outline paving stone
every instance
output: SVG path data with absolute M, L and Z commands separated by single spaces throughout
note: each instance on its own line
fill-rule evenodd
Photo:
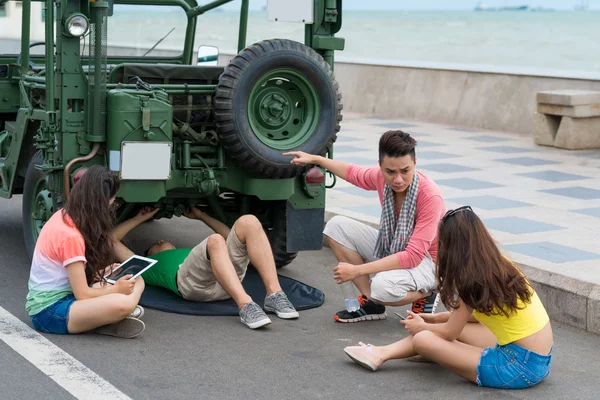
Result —
M 476 179 L 468 178 L 462 178 L 458 179 L 444 179 L 436 181 L 438 185 L 449 186 L 457 189 L 468 190 L 474 190 L 490 188 L 495 188 L 503 186 L 490 182 Z
M 590 252 L 551 242 L 535 242 L 533 243 L 521 243 L 505 245 L 504 247 L 509 251 L 525 255 L 558 264 L 581 261 L 591 261 L 600 260 L 600 254 Z
M 480 169 L 468 167 L 456 164 L 448 163 L 440 163 L 442 164 L 422 165 L 418 168 L 421 170 L 432 171 L 443 173 L 453 173 L 468 172 L 479 171 Z
M 467 204 L 473 207 L 481 208 L 487 210 L 497 210 L 513 208 L 533 206 L 532 204 L 522 202 L 503 198 L 494 196 L 482 196 L 459 198 L 451 198 L 447 200 L 457 204 Z
M 450 127 L 446 128 L 449 130 L 461 132 L 471 133 L 480 132 L 479 130 L 468 128 Z
M 542 192 L 548 193 L 556 195 L 574 198 L 578 199 L 587 200 L 600 199 L 600 190 L 593 189 L 584 187 L 569 187 L 565 188 L 553 189 L 546 190 L 542 190 Z
M 565 173 L 564 172 L 547 170 L 548 171 L 541 171 L 528 173 L 518 174 L 518 175 L 550 182 L 565 182 L 579 180 L 591 179 L 591 177 L 573 174 Z
M 466 139 L 472 141 L 474 141 L 484 143 L 491 143 L 507 141 L 509 139 L 500 137 L 487 135 L 479 135 L 481 136 L 476 136 L 465 138 Z
M 375 124 L 375 126 L 385 128 L 392 129 L 396 129 L 403 130 L 407 128 L 411 128 L 417 126 L 414 124 L 401 123 L 389 122 L 391 123 Z
M 492 146 L 488 147 L 484 147 L 477 149 L 479 150 L 483 150 L 493 152 L 508 154 L 513 154 L 529 152 L 536 151 L 533 149 L 525 148 L 521 147 L 509 146 Z
M 484 219 L 483 221 L 487 228 L 500 231 L 507 232 L 514 234 L 522 234 L 544 232 L 565 229 L 564 227 L 523 218 L 506 216 L 505 217 Z
M 572 210 L 572 212 L 576 212 L 577 213 L 586 215 L 600 218 L 600 207 L 596 208 L 590 208 L 584 209 Z
M 516 158 L 503 159 L 499 159 L 495 161 L 511 164 L 523 166 L 539 166 L 544 165 L 559 164 L 559 162 L 542 159 L 531 157 L 514 157 Z

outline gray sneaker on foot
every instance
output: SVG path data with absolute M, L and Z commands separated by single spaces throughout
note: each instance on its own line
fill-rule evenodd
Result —
M 118 322 L 114 324 L 107 325 L 97 328 L 94 332 L 98 334 L 130 339 L 136 337 L 140 335 L 144 332 L 145 328 L 144 322 L 136 318 L 129 316 L 123 320 Z
M 284 292 L 280 291 L 273 294 L 265 298 L 264 309 L 268 312 L 274 312 L 279 318 L 286 319 L 292 319 L 300 317 L 298 313 L 287 297 Z
M 255 329 L 271 324 L 271 321 L 265 313 L 258 304 L 252 301 L 253 302 L 246 303 L 243 307 L 239 312 L 241 322 L 248 326 L 251 329 Z

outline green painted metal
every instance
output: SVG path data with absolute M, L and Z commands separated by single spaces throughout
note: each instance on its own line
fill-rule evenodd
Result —
M 315 36 L 313 40 L 313 45 L 318 48 L 322 50 L 344 50 L 345 43 L 344 39 L 340 38 L 332 37 L 319 36 Z
M 88 113 L 88 130 L 87 139 L 92 142 L 102 142 L 106 141 L 106 121 L 104 113 L 106 106 L 106 75 L 105 71 L 106 59 L 106 21 L 109 5 L 107 1 L 101 0 L 97 0 L 90 4 L 91 21 L 95 26 L 92 39 L 95 43 L 96 53 L 93 58 L 93 64 L 94 68 L 90 78 L 93 74 L 93 83 L 89 89 L 89 103 L 90 113 Z
M 335 38 L 335 34 L 341 29 L 342 23 L 342 0 L 326 0 L 315 3 L 314 23 L 305 25 L 305 44 L 320 53 L 334 71 L 334 50 L 343 50 L 345 45 L 345 40 L 342 38 Z
M 246 47 L 247 26 L 248 18 L 249 0 L 242 0 L 241 6 L 240 17 L 239 29 L 238 42 L 238 52 L 239 52 Z
M 133 211 L 136 203 L 152 204 L 161 208 L 160 217 L 180 216 L 186 207 L 196 204 L 206 205 L 217 218 L 230 223 L 242 213 L 252 212 L 254 207 L 288 201 L 297 209 L 325 207 L 325 185 L 311 185 L 308 191 L 303 176 L 287 179 L 260 179 L 240 167 L 218 143 L 185 137 L 185 126 L 198 104 L 209 104 L 202 112 L 211 115 L 211 103 L 216 89 L 215 80 L 168 83 L 149 82 L 152 88 L 141 89 L 129 82 L 118 83 L 117 73 L 128 63 L 193 65 L 194 39 L 199 16 L 233 0 L 214 0 L 202 5 L 195 0 L 115 0 L 114 4 L 181 7 L 187 16 L 183 53 L 174 57 L 111 57 L 103 61 L 100 50 L 95 54 L 81 54 L 81 40 L 66 33 L 64 23 L 70 15 L 81 13 L 100 27 L 110 7 L 109 0 L 22 0 L 23 22 L 20 66 L 10 65 L 8 77 L 0 77 L 0 110 L 4 120 L 11 121 L 11 131 L 0 132 L 0 196 L 9 198 L 13 193 L 15 178 L 36 149 L 41 150 L 44 161 L 39 167 L 48 177 L 36 183 L 31 215 L 24 218 L 39 231 L 53 206 L 50 198 L 63 203 L 63 170 L 72 160 L 89 154 L 94 145 L 99 146 L 99 152 L 90 160 L 76 164 L 70 171 L 70 176 L 79 168 L 95 164 L 109 165 L 110 153 L 120 151 L 123 142 L 167 141 L 172 143 L 173 152 L 169 179 L 161 181 L 123 181 L 119 195 L 124 215 Z M 255 86 L 248 101 L 248 116 L 257 138 L 273 148 L 281 150 L 292 149 L 306 142 L 314 131 L 321 108 L 317 88 L 303 75 L 292 69 L 280 69 L 266 73 Z M 334 36 L 341 27 L 341 0 L 315 0 L 315 22 L 305 28 L 305 43 L 320 53 L 333 69 L 335 50 L 344 49 L 344 40 Z M 46 8 L 45 31 L 45 56 L 30 56 L 31 1 L 43 1 Z M 247 46 L 249 0 L 242 0 L 237 38 L 238 52 Z M 205 137 L 216 130 L 213 116 L 196 124 L 194 129 Z M 99 102 L 107 108 L 98 121 L 106 122 L 106 133 L 97 130 L 98 124 L 92 117 Z M 0 64 L 16 64 L 16 55 L 0 55 Z M 271 212 L 260 216 L 267 225 L 273 226 Z M 234 193 L 236 201 L 226 201 L 223 193 Z M 30 59 L 36 62 L 39 69 L 28 71 Z M 95 42 L 102 43 L 101 30 L 96 30 Z M 91 32 L 87 39 L 88 52 Z
M 58 33 L 60 38 L 56 44 L 56 52 L 60 56 L 56 58 L 56 67 L 60 77 L 57 87 L 60 109 L 65 111 L 58 113 L 57 118 L 60 128 L 54 133 L 58 143 L 58 152 L 54 154 L 48 153 L 48 162 L 53 166 L 60 166 L 83 154 L 88 154 L 91 150 L 91 141 L 87 142 L 88 135 L 86 105 L 89 109 L 88 82 L 82 70 L 80 61 L 82 57 L 80 46 L 80 39 L 67 34 L 62 23 Z M 57 4 L 57 19 L 66 20 L 68 16 L 82 12 L 82 8 L 78 2 L 63 0 Z M 62 193 L 63 185 L 61 174 L 54 174 L 53 179 L 55 193 Z M 27 80 L 31 80 L 31 77 L 23 77 Z M 36 79 L 45 80 L 41 77 Z
M 0 188 L 0 197 L 7 198 L 11 198 L 13 191 L 14 181 L 16 176 L 19 159 L 23 147 L 23 142 L 25 134 L 28 130 L 28 126 L 30 122 L 30 114 L 28 109 L 20 109 L 17 116 L 13 132 L 10 132 L 11 138 L 9 145 L 10 149 L 6 154 L 5 152 L 6 158 L 0 158 L 0 176 L 2 176 L 2 188 Z
M 0 113 L 13 113 L 17 111 L 20 105 L 20 100 L 19 87 L 17 83 L 7 79 L 0 79 Z
M 30 38 L 31 16 L 31 0 L 22 0 L 22 21 L 21 38 L 22 36 L 21 45 L 21 66 L 24 68 L 28 68 L 29 62 L 29 52 Z
M 280 150 L 288 150 L 299 146 L 307 141 L 312 135 L 317 124 L 320 107 L 317 90 L 311 82 L 302 74 L 292 69 L 278 69 L 267 73 L 259 79 L 252 89 L 248 102 L 248 115 L 250 124 L 257 138 L 272 148 Z
M 296 189 L 296 183 L 297 179 L 263 179 L 251 178 L 244 170 L 236 169 L 237 170 L 216 171 L 217 180 L 223 191 L 230 191 L 251 196 L 255 196 L 261 200 L 287 200 L 293 195 Z
M 45 35 L 46 57 L 45 67 L 46 71 L 52 71 L 46 75 L 46 98 L 51 100 L 46 102 L 46 111 L 50 113 L 55 112 L 54 91 L 54 70 L 55 60 L 53 55 L 54 53 L 54 23 L 45 23 Z M 54 21 L 54 0 L 46 0 L 46 21 Z
M 187 15 L 190 17 L 196 17 L 203 14 L 208 11 L 212 10 L 221 6 L 228 3 L 232 2 L 234 0 L 217 0 L 202 6 L 198 6 L 191 9 L 187 11 Z
M 294 182 L 296 186 L 292 195 L 288 200 L 296 209 L 325 208 L 325 187 L 322 185 L 311 185 L 311 194 L 309 194 L 305 188 L 305 184 L 303 180 L 297 180 Z

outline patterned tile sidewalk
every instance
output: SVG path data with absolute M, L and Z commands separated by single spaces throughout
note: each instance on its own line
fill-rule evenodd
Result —
M 487 131 L 400 120 L 387 120 L 354 114 L 345 114 L 341 132 L 334 147 L 334 158 L 364 166 L 377 166 L 377 148 L 380 135 L 390 129 L 401 129 L 412 134 L 417 140 L 417 168 L 435 181 L 441 189 L 447 208 L 470 204 L 508 255 L 519 263 L 600 285 L 600 151 L 568 151 L 534 145 L 532 137 L 502 132 Z M 376 192 L 367 192 L 338 179 L 334 188 L 327 192 L 327 211 L 352 217 L 378 225 L 381 210 Z

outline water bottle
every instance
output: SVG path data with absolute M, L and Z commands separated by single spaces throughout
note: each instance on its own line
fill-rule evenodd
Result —
M 357 291 L 352 281 L 348 281 L 341 284 L 342 292 L 343 296 L 345 300 L 345 307 L 348 312 L 353 312 L 357 311 L 360 307 L 358 300 Z

